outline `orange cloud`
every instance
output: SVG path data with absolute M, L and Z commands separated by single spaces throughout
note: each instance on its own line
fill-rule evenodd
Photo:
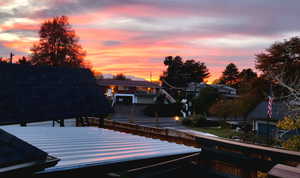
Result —
M 5 47 L 12 48 L 12 49 L 26 53 L 29 53 L 29 51 L 32 46 L 32 42 L 20 41 L 15 41 L 11 42 L 4 42 L 3 44 Z
M 116 74 L 121 72 L 127 75 L 132 75 L 144 78 L 148 80 L 152 72 L 152 80 L 158 80 L 165 67 L 163 63 L 164 57 L 170 55 L 174 56 L 178 55 L 186 59 L 194 59 L 206 63 L 210 71 L 211 75 L 209 81 L 212 81 L 220 76 L 220 73 L 224 70 L 226 61 L 220 60 L 220 57 L 229 56 L 248 56 L 254 53 L 249 49 L 235 49 L 217 48 L 206 45 L 203 41 L 212 41 L 225 35 L 221 33 L 211 33 L 189 32 L 184 31 L 176 32 L 176 30 L 169 32 L 162 31 L 155 32 L 151 31 L 151 25 L 144 30 L 133 29 L 133 30 L 118 28 L 109 28 L 101 25 L 102 22 L 110 22 L 111 18 L 122 17 L 154 18 L 165 17 L 175 18 L 178 16 L 183 17 L 191 15 L 188 11 L 183 10 L 179 11 L 164 9 L 143 5 L 125 5 L 121 6 L 117 6 L 100 9 L 77 15 L 70 16 L 69 20 L 75 30 L 78 37 L 80 37 L 80 43 L 87 52 L 86 60 L 90 62 L 96 72 Z M 27 53 L 35 40 L 20 37 L 20 39 L 3 43 L 4 46 L 19 51 Z M 1 30 L 10 30 L 14 29 L 23 30 L 33 30 L 38 31 L 40 25 L 36 24 L 16 23 L 9 26 L 0 26 Z M 42 22 L 42 19 L 35 20 Z M 192 42 L 196 40 L 196 44 Z
M 3 25 L 1 26 L 0 24 L 0 28 L 4 31 L 11 30 L 34 30 L 38 31 L 39 29 L 39 25 L 33 24 L 16 23 L 15 23 L 11 25 Z

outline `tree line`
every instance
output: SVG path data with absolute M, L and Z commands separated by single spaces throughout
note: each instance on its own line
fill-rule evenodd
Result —
M 267 94 L 268 86 L 272 83 L 274 86 L 274 92 L 278 95 L 282 93 L 286 95 L 291 92 L 289 87 L 280 87 L 279 83 L 283 84 L 286 83 L 297 82 L 299 78 L 300 60 L 300 37 L 292 37 L 291 39 L 280 42 L 276 42 L 263 52 L 255 55 L 255 68 L 261 72 L 260 77 L 250 68 L 244 69 L 240 72 L 236 65 L 233 63 L 228 64 L 224 70 L 221 77 L 213 82 L 216 84 L 223 84 L 237 89 L 238 93 L 241 97 L 256 98 L 264 98 Z M 79 39 L 68 21 L 66 15 L 43 21 L 39 31 L 39 41 L 32 46 L 30 55 L 26 57 L 24 56 L 18 59 L 17 63 L 21 64 L 59 66 L 80 67 L 89 68 L 88 63 L 84 60 L 86 53 L 79 43 Z M 194 59 L 183 60 L 181 56 L 166 56 L 163 62 L 167 68 L 160 77 L 161 81 L 167 81 L 168 85 L 164 82 L 162 86 L 170 89 L 170 85 L 178 88 L 184 88 L 191 82 L 204 82 L 210 77 L 210 73 L 205 63 Z M 124 80 L 128 80 L 124 74 L 116 74 L 113 79 Z M 0 57 L 0 63 L 7 63 L 9 60 Z M 275 80 L 279 78 L 282 80 Z

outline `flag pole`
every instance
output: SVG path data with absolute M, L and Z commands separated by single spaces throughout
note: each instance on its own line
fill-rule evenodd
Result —
M 270 84 L 270 89 L 268 99 L 268 107 L 267 105 L 268 110 L 267 115 L 268 113 L 267 126 L 268 127 L 267 134 L 268 134 L 267 137 L 267 143 L 268 145 L 272 144 L 270 142 L 270 129 L 271 131 L 270 126 L 270 121 L 272 117 L 272 106 L 273 100 L 272 102 L 273 98 L 272 85 L 272 81 Z

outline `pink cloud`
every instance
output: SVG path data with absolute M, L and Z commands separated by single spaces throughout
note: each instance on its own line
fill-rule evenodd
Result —
M 220 46 L 207 45 L 204 41 L 209 41 L 214 42 L 216 39 L 225 38 L 229 32 L 212 30 L 212 32 L 207 29 L 203 30 L 199 27 L 200 30 L 196 29 L 191 29 L 179 31 L 175 30 L 181 25 L 181 20 L 176 24 L 170 32 L 155 32 L 150 28 L 143 31 L 138 29 L 128 30 L 98 26 L 103 22 L 110 22 L 111 19 L 118 17 L 125 17 L 155 20 L 159 21 L 161 17 L 167 17 L 175 20 L 178 16 L 182 19 L 189 16 L 195 15 L 195 11 L 191 12 L 187 9 L 182 10 L 144 5 L 124 5 L 120 6 L 113 6 L 86 12 L 78 15 L 71 15 L 69 19 L 80 39 L 80 43 L 87 52 L 86 58 L 92 65 L 94 70 L 99 72 L 116 74 L 121 72 L 127 75 L 133 75 L 148 79 L 151 71 L 154 79 L 158 79 L 165 68 L 163 61 L 164 57 L 170 55 L 174 56 L 178 55 L 186 59 L 194 59 L 205 63 L 209 68 L 211 75 L 210 80 L 213 80 L 219 76 L 231 59 L 238 64 L 239 67 L 243 68 L 253 64 L 251 57 L 255 54 L 256 49 L 250 48 L 231 48 Z M 24 41 L 24 38 L 17 41 L 3 43 L 5 47 L 13 49 L 22 52 L 28 52 L 33 42 Z M 38 31 L 40 25 L 16 23 L 11 26 L 0 26 L 2 30 L 31 30 Z M 114 40 L 116 45 L 107 45 Z M 56 1 L 60 3 L 72 2 L 70 1 Z M 199 41 L 199 43 L 191 43 L 195 40 Z M 44 19 L 35 19 L 42 22 Z M 239 61 L 235 59 L 245 59 Z

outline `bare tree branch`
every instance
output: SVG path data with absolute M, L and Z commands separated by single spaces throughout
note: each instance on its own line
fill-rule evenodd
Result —
M 300 115 L 300 73 L 296 73 L 293 78 L 287 78 L 285 74 L 287 70 L 285 68 L 278 74 L 270 73 L 268 77 L 272 80 L 278 85 L 287 90 L 287 94 L 284 95 L 279 98 L 282 99 L 287 106 L 289 111 L 289 114 L 295 117 L 299 117 Z

